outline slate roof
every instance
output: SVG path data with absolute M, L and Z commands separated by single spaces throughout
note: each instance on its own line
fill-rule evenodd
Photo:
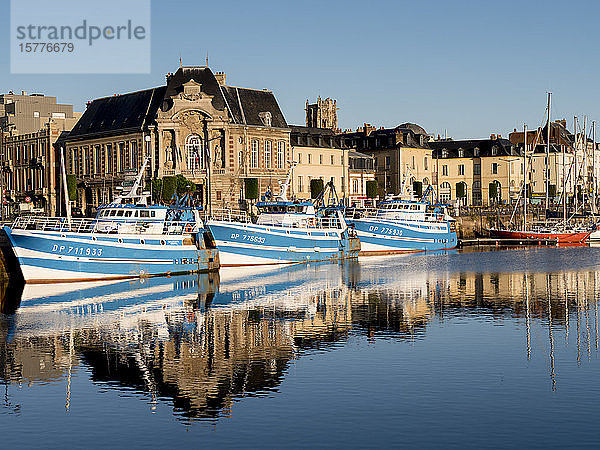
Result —
M 333 130 L 326 128 L 307 127 L 303 126 L 291 125 L 290 127 L 291 131 L 290 138 L 291 145 L 302 147 L 314 147 L 338 149 L 345 148 L 345 141 L 341 135 L 337 135 Z
M 477 147 L 479 150 L 479 157 L 494 156 L 502 156 L 519 155 L 518 150 L 511 143 L 508 139 L 499 138 L 501 139 L 461 140 L 435 141 L 428 142 L 429 146 L 433 151 L 433 158 L 443 158 L 442 151 L 446 149 L 448 158 L 458 158 L 459 148 L 464 151 L 464 158 L 470 158 L 475 156 L 474 151 Z M 495 146 L 498 152 L 492 156 L 492 149 Z
M 82 116 L 70 132 L 68 136 L 68 140 L 84 139 L 93 136 L 104 136 L 142 130 L 145 125 L 153 121 L 157 111 L 162 102 L 166 90 L 166 86 L 120 95 L 97 99 L 91 102 Z
M 558 122 L 551 122 L 551 137 L 550 142 L 555 141 L 556 144 L 556 137 L 558 137 L 558 143 L 563 145 L 572 146 L 574 145 L 574 135 L 569 132 L 568 129 Z M 545 141 L 547 136 L 547 132 L 548 124 L 546 123 L 543 128 L 541 132 L 542 137 Z
M 334 131 L 328 128 L 322 128 L 310 127 L 295 125 L 290 125 L 291 133 L 304 133 L 308 134 L 327 135 L 335 135 Z
M 271 126 L 277 128 L 289 128 L 272 91 L 258 90 L 228 86 L 221 86 L 210 69 L 206 67 L 184 67 L 178 69 L 176 73 L 169 76 L 166 86 L 98 99 L 91 102 L 82 116 L 69 134 L 67 140 L 75 140 L 140 131 L 155 120 L 158 109 L 166 99 L 177 95 L 183 89 L 182 85 L 192 79 L 201 85 L 201 91 L 213 97 L 212 104 L 218 110 L 228 109 L 234 123 L 243 125 L 266 126 L 260 114 L 268 111 L 271 115 Z
M 181 85 L 193 79 L 197 83 L 201 84 L 201 91 L 213 97 L 212 104 L 216 109 L 221 110 L 227 107 L 234 123 L 246 125 L 265 126 L 259 114 L 263 112 L 271 112 L 271 127 L 287 128 L 287 123 L 272 92 L 265 90 L 258 90 L 225 85 L 220 86 L 212 71 L 207 67 L 182 67 L 169 79 L 165 96 L 166 98 L 176 95 L 181 89 Z
M 264 90 L 257 90 L 245 88 L 240 88 L 226 85 L 221 87 L 225 98 L 229 107 L 232 118 L 235 123 L 247 125 L 264 126 L 263 122 L 259 115 L 262 112 L 271 112 L 271 126 L 278 128 L 288 128 L 287 123 L 272 92 Z
M 197 83 L 201 84 L 201 91 L 213 97 L 212 103 L 216 110 L 223 110 L 226 105 L 217 80 L 211 70 L 206 67 L 180 67 L 175 73 L 170 76 L 168 80 L 165 94 L 165 98 L 173 97 L 183 90 L 182 85 L 193 79 Z
M 352 150 L 351 149 L 348 153 L 350 158 L 364 158 L 373 159 L 373 156 L 356 151 Z
M 429 137 L 423 128 L 413 123 L 405 123 L 393 128 L 385 128 L 373 129 L 366 132 L 364 129 L 360 129 L 355 132 L 348 132 L 342 133 L 347 146 L 354 146 L 363 151 L 374 151 L 398 147 L 427 149 Z M 395 137 L 401 135 L 401 140 Z M 393 141 L 388 141 L 391 136 Z
M 413 123 L 408 122 L 399 125 L 394 129 L 399 130 L 409 130 L 413 132 L 413 133 L 417 135 L 421 134 L 423 135 L 427 135 L 427 134 L 426 130 L 422 127 L 418 125 Z

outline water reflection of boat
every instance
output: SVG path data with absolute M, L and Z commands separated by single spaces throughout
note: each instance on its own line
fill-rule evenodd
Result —
M 217 273 L 200 274 L 167 278 L 159 277 L 113 282 L 106 281 L 101 282 L 25 285 L 19 307 L 15 315 L 17 331 L 26 330 L 27 334 L 50 334 L 67 329 L 79 330 L 89 328 L 91 322 L 95 326 L 117 324 L 121 327 L 128 327 L 138 320 L 143 320 L 161 326 L 165 325 L 165 311 L 175 308 L 196 307 L 210 303 L 218 287 L 219 278 Z

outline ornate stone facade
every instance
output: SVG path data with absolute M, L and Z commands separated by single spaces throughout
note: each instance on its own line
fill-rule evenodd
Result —
M 286 177 L 291 157 L 290 148 L 290 131 L 272 92 L 233 87 L 218 83 L 225 77 L 217 79 L 207 67 L 182 67 L 174 74 L 167 75 L 167 86 L 93 101 L 66 141 L 69 158 L 68 171 L 77 175 L 79 190 L 77 204 L 88 209 L 110 199 L 113 186 L 121 180 L 128 171 L 138 170 L 146 156 L 152 157 L 147 178 L 159 178 L 181 174 L 199 186 L 196 194 L 205 205 L 210 204 L 212 208 L 237 208 L 244 205 L 244 178 L 258 178 L 261 194 L 269 187 L 276 190 L 279 181 Z

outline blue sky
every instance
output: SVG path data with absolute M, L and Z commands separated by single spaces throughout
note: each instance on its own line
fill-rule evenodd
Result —
M 544 120 L 547 91 L 553 91 L 553 119 L 567 118 L 571 128 L 574 114 L 600 120 L 600 96 L 598 55 L 600 7 L 595 2 L 451 1 L 381 1 L 359 2 L 325 1 L 237 1 L 217 2 L 173 0 L 152 2 L 152 72 L 148 75 L 11 75 L 8 57 L 0 59 L 0 90 L 39 92 L 58 97 L 60 102 L 75 104 L 75 110 L 83 111 L 86 101 L 99 97 L 162 85 L 165 73 L 177 70 L 180 54 L 185 65 L 203 65 L 208 51 L 211 70 L 226 71 L 230 85 L 273 90 L 289 124 L 303 124 L 305 99 L 330 96 L 338 101 L 340 127 L 354 129 L 364 122 L 389 127 L 408 121 L 418 123 L 430 133 L 443 134 L 445 129 L 454 138 L 481 138 L 493 133 L 507 134 L 525 123 L 532 129 Z M 0 26 L 8 31 L 9 1 L 2 0 Z M 9 53 L 9 35 L 7 31 L 1 43 L 3 56 Z

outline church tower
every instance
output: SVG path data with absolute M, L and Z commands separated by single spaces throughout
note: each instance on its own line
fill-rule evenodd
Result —
M 329 97 L 323 100 L 319 96 L 315 104 L 309 104 L 308 99 L 306 102 L 306 126 L 316 128 L 327 128 L 335 131 L 339 131 L 337 123 L 337 109 L 336 100 L 333 100 Z

